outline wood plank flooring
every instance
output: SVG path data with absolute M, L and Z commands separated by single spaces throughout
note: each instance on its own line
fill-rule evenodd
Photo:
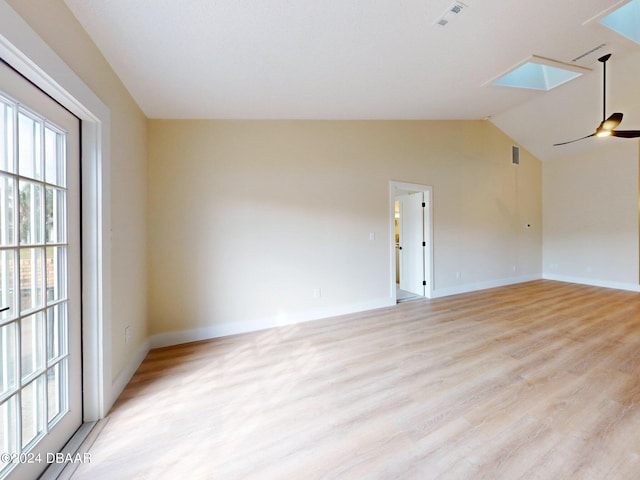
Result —
M 640 294 L 548 281 L 534 282 L 433 300 L 419 300 L 380 310 L 151 351 L 115 406 L 106 425 L 91 449 L 93 463 L 79 466 L 74 480 L 127 479 L 305 480 L 310 479 L 640 479 Z

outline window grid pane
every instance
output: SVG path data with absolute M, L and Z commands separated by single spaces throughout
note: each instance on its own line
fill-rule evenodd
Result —
M 5 453 L 20 453 L 20 446 L 19 431 L 20 433 L 18 414 L 19 416 L 18 400 L 19 394 L 11 397 L 0 405 L 0 452 Z M 0 474 L 12 467 L 12 464 L 3 463 L 0 459 Z
M 15 227 L 16 217 L 15 197 L 16 195 L 16 181 L 15 177 L 0 174 L 0 246 L 11 246 L 16 245 Z
M 4 397 L 7 394 L 15 392 L 18 387 L 18 368 L 19 364 L 18 359 L 18 346 L 17 323 L 13 322 L 0 328 L 0 357 L 3 361 L 0 364 L 0 397 Z
M 16 266 L 17 262 L 15 249 L 0 250 L 0 306 L 4 311 L 0 312 L 0 324 L 12 319 L 17 315 L 16 286 L 17 277 Z
M 43 122 L 35 119 L 23 112 L 19 112 L 18 117 L 18 154 L 19 174 L 24 177 L 40 180 L 43 180 L 42 169 L 42 138 Z
M 21 313 L 44 307 L 44 248 L 39 248 L 24 248 L 20 249 L 20 285 L 21 307 Z
M 47 390 L 48 402 L 47 404 L 48 416 L 47 420 L 50 427 L 63 415 L 68 411 L 68 392 L 67 369 L 68 360 L 64 359 L 48 370 L 47 377 Z
M 67 247 L 62 246 L 46 247 L 46 271 L 47 305 L 57 301 L 65 299 L 67 294 L 66 290 L 67 266 Z
M 15 151 L 14 147 L 15 131 L 15 117 L 16 111 L 14 106 L 7 103 L 0 102 L 0 170 L 6 172 L 15 173 Z
M 21 373 L 23 382 L 35 373 L 40 371 L 44 368 L 45 360 L 45 355 L 44 336 L 45 332 L 44 325 L 44 317 L 43 312 L 38 312 L 22 319 L 20 324 L 21 328 Z
M 20 245 L 40 244 L 44 242 L 42 237 L 44 220 L 43 197 L 43 185 L 28 181 L 20 181 L 19 185 L 20 193 L 20 202 L 19 206 L 20 218 Z
M 68 342 L 67 327 L 68 323 L 67 312 L 67 305 L 66 302 L 47 308 L 47 359 L 49 364 L 68 354 Z
M 48 184 L 55 185 L 62 187 L 66 187 L 66 161 L 63 160 L 66 158 L 66 144 L 64 134 L 54 131 L 50 125 L 45 126 L 45 180 Z
M 65 243 L 66 239 L 66 190 L 47 186 L 45 195 L 46 199 L 45 204 L 45 239 L 46 243 Z
M 46 374 L 38 377 L 33 381 L 22 388 L 21 395 L 21 410 L 22 432 L 22 448 L 24 448 L 44 431 L 45 427 L 45 411 L 46 407 L 45 398 L 45 380 Z

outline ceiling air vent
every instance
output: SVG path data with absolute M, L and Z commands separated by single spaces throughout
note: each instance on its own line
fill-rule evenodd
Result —
M 572 58 L 572 62 L 576 62 L 592 54 L 606 46 L 606 43 L 603 43 L 582 54 L 573 59 Z
M 446 26 L 449 22 L 453 20 L 468 6 L 461 2 L 456 2 L 451 5 L 445 13 L 436 20 L 435 24 L 442 26 Z

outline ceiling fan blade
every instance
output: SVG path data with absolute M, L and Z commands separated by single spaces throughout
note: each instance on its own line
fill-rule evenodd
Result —
M 596 135 L 596 133 L 593 133 L 584 137 L 569 141 L 561 143 L 554 144 L 553 146 L 559 146 L 568 144 L 576 142 L 587 138 L 592 137 Z
M 640 130 L 612 130 L 611 132 L 611 136 L 623 138 L 640 138 Z
M 616 128 L 621 122 L 623 117 L 623 113 L 616 112 L 611 115 L 604 121 L 602 123 L 599 128 L 605 130 L 612 130 Z

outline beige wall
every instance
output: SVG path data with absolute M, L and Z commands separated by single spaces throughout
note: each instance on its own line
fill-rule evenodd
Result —
M 638 285 L 638 142 L 621 142 L 594 153 L 541 163 L 523 150 L 519 168 L 510 164 L 511 140 L 488 121 L 421 121 L 147 121 L 116 75 L 61 0 L 34 1 L 6 0 L 107 105 L 111 113 L 112 337 L 114 378 L 130 366 L 150 335 L 222 325 L 267 324 L 273 319 L 285 321 L 370 306 L 388 301 L 391 286 L 389 180 L 433 186 L 434 250 L 434 288 L 437 296 L 542 275 L 544 250 L 544 273 L 562 279 L 623 286 Z M 124 344 L 124 327 L 132 326 L 132 342 Z M 320 299 L 312 295 L 316 288 L 323 290 Z
M 488 121 L 176 121 L 153 120 L 149 121 L 149 151 L 150 327 L 152 334 L 275 319 L 287 320 L 312 312 L 321 313 L 388 300 L 391 286 L 389 180 L 433 186 L 435 289 L 441 293 L 541 274 L 541 163 L 523 151 L 519 168 L 511 164 L 511 140 Z M 320 298 L 313 297 L 315 287 L 323 290 Z M 376 232 L 376 240 L 369 240 L 369 232 Z
M 122 370 L 130 367 L 135 355 L 148 339 L 146 299 L 146 119 L 101 54 L 61 0 L 34 1 L 8 0 L 8 2 L 111 110 L 111 188 L 112 262 L 111 266 L 112 280 L 112 374 L 115 379 Z M 124 340 L 124 327 L 131 326 L 132 339 L 128 345 Z
M 599 285 L 637 288 L 639 279 L 638 202 L 638 179 L 639 143 L 632 140 L 608 139 L 608 146 L 586 154 L 544 162 L 543 170 L 544 262 L 544 272 L 546 277 Z

